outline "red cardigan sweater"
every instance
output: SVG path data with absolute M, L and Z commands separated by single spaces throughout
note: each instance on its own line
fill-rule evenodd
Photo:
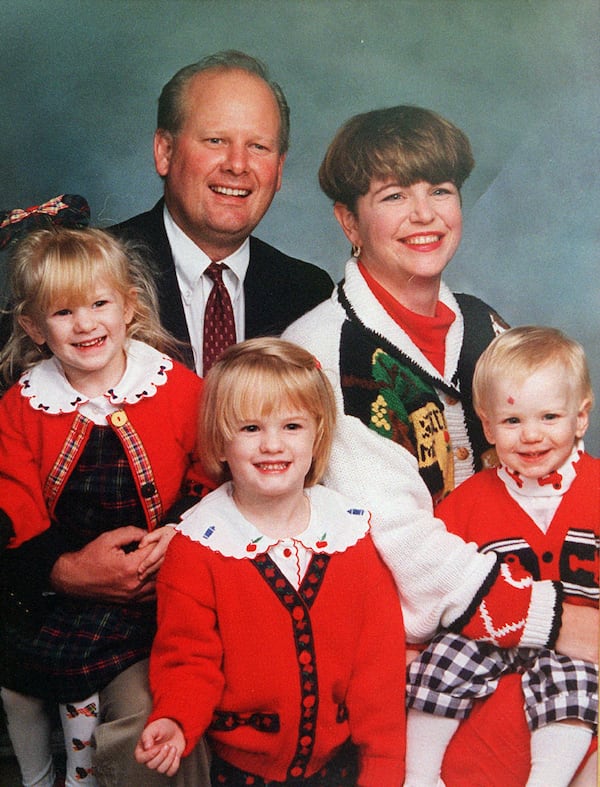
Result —
M 588 588 L 598 584 L 598 555 L 591 538 L 583 541 L 567 535 L 570 528 L 598 536 L 600 525 L 600 461 L 584 453 L 577 465 L 577 475 L 561 503 L 546 534 L 542 533 L 508 494 L 504 485 L 493 470 L 481 472 L 464 482 L 437 507 L 436 511 L 452 531 L 481 544 L 500 541 L 515 534 L 527 541 L 530 549 L 538 558 L 540 578 L 573 581 L 572 569 L 588 568 Z M 478 703 L 469 718 L 462 723 L 450 744 L 445 756 L 442 777 L 448 787 L 523 787 L 527 781 L 530 765 L 530 734 L 524 717 L 520 675 L 509 675 L 501 680 L 498 690 L 484 702 Z M 577 596 L 569 595 L 568 602 L 590 603 L 581 592 Z M 561 574 L 561 556 L 563 569 L 570 572 Z M 595 555 L 590 563 L 590 549 Z M 482 516 L 482 503 L 487 514 Z
M 16 547 L 49 528 L 53 511 L 61 491 L 85 445 L 93 423 L 72 412 L 53 414 L 31 408 L 29 399 L 21 395 L 21 385 L 15 384 L 0 400 L 0 517 L 5 530 L 11 526 L 15 534 L 9 543 L 9 547 Z M 135 444 L 121 436 L 146 514 L 148 529 L 152 529 L 182 494 L 182 479 L 188 491 L 192 486 L 213 488 L 215 484 L 208 479 L 194 453 L 202 380 L 182 365 L 174 362 L 166 383 L 156 388 L 154 395 L 142 398 L 134 404 L 123 404 L 117 418 L 112 417 L 107 420 L 108 425 L 120 434 L 128 421 L 137 434 L 145 451 L 144 459 Z
M 401 610 L 394 582 L 367 536 L 354 546 L 329 556 L 314 555 L 299 591 L 294 590 L 267 555 L 240 559 L 226 557 L 179 533 L 172 540 L 158 579 L 158 631 L 151 654 L 150 677 L 154 705 L 150 720 L 164 716 L 176 719 L 185 732 L 187 755 L 205 731 L 218 755 L 233 765 L 269 780 L 283 781 L 291 774 L 308 777 L 324 765 L 349 736 L 360 749 L 360 785 L 366 787 L 399 787 L 404 776 L 404 637 Z
M 575 466 L 577 473 L 568 491 L 564 494 L 546 533 L 540 529 L 510 495 L 495 469 L 484 470 L 464 482 L 436 508 L 436 515 L 443 519 L 449 531 L 458 534 L 466 541 L 475 541 L 482 551 L 494 550 L 506 559 L 510 555 L 513 572 L 532 573 L 535 580 L 552 580 L 564 582 L 565 601 L 598 606 L 598 563 L 597 540 L 600 535 L 600 460 L 583 453 Z

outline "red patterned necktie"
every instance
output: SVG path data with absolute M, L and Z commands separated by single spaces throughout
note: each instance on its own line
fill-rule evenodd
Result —
M 203 358 L 203 374 L 205 375 L 216 360 L 225 349 L 236 342 L 236 333 L 233 309 L 230 297 L 222 278 L 223 272 L 227 265 L 213 262 L 208 267 L 205 272 L 214 282 L 206 303 L 204 321 Z

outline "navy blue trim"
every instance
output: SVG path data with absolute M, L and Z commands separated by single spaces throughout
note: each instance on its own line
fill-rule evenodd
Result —
M 483 600 L 487 595 L 494 584 L 499 574 L 502 561 L 498 555 L 495 555 L 496 561 L 487 577 L 480 587 L 478 592 L 464 613 L 458 619 L 448 626 L 448 629 L 459 634 L 466 627 L 479 608 Z
M 276 733 L 280 731 L 280 722 L 279 715 L 275 713 L 240 713 L 232 711 L 227 711 L 215 710 L 209 729 L 212 731 L 227 732 L 234 730 L 241 726 L 248 726 L 258 731 L 266 733 Z
M 289 582 L 268 554 L 261 554 L 252 561 L 258 571 L 290 615 L 297 657 L 300 692 L 301 711 L 296 750 L 288 769 L 288 779 L 296 779 L 304 777 L 314 749 L 319 696 L 315 645 L 310 616 L 310 610 L 317 596 L 323 581 L 330 556 L 325 554 L 313 555 L 298 592 Z
M 564 590 L 561 582 L 556 581 L 552 583 L 556 592 L 556 604 L 554 610 L 554 615 L 551 630 L 548 638 L 547 647 L 551 649 L 555 649 L 557 639 L 559 635 L 562 624 L 563 603 L 564 597 Z

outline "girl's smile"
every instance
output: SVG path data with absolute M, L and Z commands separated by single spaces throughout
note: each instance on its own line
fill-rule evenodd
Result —
M 106 335 L 97 339 L 91 340 L 84 342 L 75 343 L 74 346 L 82 348 L 100 346 L 106 341 Z
M 261 472 L 269 473 L 280 472 L 285 470 L 289 467 L 289 463 L 285 462 L 272 463 L 262 462 L 255 465 Z
M 307 525 L 307 508 L 304 493 L 305 479 L 311 467 L 316 436 L 316 422 L 314 417 L 304 410 L 289 406 L 274 412 L 241 422 L 231 440 L 226 443 L 222 460 L 227 462 L 233 479 L 234 499 L 239 509 L 264 532 L 269 531 L 282 537 L 295 534 Z M 267 512 L 266 520 L 258 522 L 255 516 L 262 515 Z
M 37 344 L 46 344 L 59 361 L 69 382 L 75 390 L 90 398 L 103 394 L 120 380 L 125 370 L 126 361 L 124 348 L 127 335 L 127 326 L 133 317 L 134 309 L 131 299 L 127 300 L 106 281 L 99 279 L 84 302 L 74 302 L 67 299 L 57 301 L 35 320 L 29 316 L 21 318 L 23 328 Z

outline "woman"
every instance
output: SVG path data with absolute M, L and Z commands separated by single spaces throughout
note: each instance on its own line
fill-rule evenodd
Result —
M 597 619 L 581 619 L 582 612 L 561 604 L 556 586 L 541 581 L 526 589 L 500 575 L 494 556 L 477 554 L 475 546 L 452 536 L 432 514 L 432 505 L 477 469 L 495 460 L 471 404 L 471 379 L 476 358 L 505 324 L 489 306 L 473 296 L 454 296 L 441 279 L 460 242 L 462 226 L 460 189 L 474 165 L 469 141 L 462 131 L 431 111 L 408 105 L 368 112 L 351 118 L 337 133 L 318 171 L 322 190 L 334 201 L 334 213 L 354 251 L 333 297 L 293 324 L 283 335 L 312 351 L 332 377 L 338 408 L 338 427 L 325 483 L 345 493 L 360 488 L 364 505 L 374 512 L 373 538 L 393 573 L 401 595 L 409 644 L 426 641 L 440 624 L 475 638 L 489 638 L 505 647 L 553 645 L 560 651 L 592 660 L 596 642 L 571 651 L 586 625 L 597 628 Z M 484 705 L 485 723 L 475 713 L 465 726 L 490 739 L 483 743 L 457 735 L 453 748 L 488 751 L 487 757 L 466 757 L 478 772 L 468 774 L 463 760 L 459 773 L 444 771 L 448 784 L 524 785 L 529 761 L 528 733 L 515 695 L 504 700 L 506 688 Z M 504 722 L 502 744 L 488 719 L 511 703 L 510 718 Z

